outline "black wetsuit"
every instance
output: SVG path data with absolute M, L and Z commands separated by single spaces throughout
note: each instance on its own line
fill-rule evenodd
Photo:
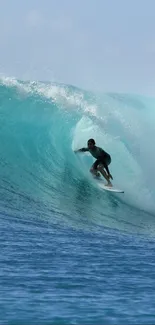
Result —
M 91 150 L 88 148 L 81 148 L 80 151 L 85 152 L 90 152 L 93 157 L 97 159 L 96 160 L 93 165 L 92 168 L 96 170 L 99 164 L 102 164 L 103 166 L 106 170 L 109 175 L 109 171 L 108 166 L 111 162 L 111 156 L 105 151 L 101 148 L 96 146 L 93 147 L 95 148 Z

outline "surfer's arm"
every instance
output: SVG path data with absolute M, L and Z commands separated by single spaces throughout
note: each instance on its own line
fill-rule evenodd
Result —
M 75 151 L 76 152 L 86 152 L 90 150 L 87 148 L 81 148 Z

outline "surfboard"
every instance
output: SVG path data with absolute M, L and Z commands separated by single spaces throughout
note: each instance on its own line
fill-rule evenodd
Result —
M 95 181 L 97 182 L 98 186 L 104 190 L 117 193 L 124 193 L 124 191 L 120 189 L 113 186 L 114 187 L 109 187 L 105 185 L 102 179 L 97 179 L 99 178 L 95 177 Z

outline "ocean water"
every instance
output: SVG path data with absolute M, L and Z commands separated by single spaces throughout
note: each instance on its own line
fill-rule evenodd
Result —
M 111 93 L 99 94 L 82 90 L 72 86 L 54 83 L 28 82 L 3 77 L 0 81 L 0 227 L 1 231 L 0 242 L 0 324 L 155 324 L 155 178 L 154 169 L 155 163 L 154 142 L 155 130 L 154 126 L 155 110 L 155 99 L 136 95 Z M 124 190 L 124 194 L 114 194 L 100 190 L 88 171 L 94 159 L 88 154 L 75 154 L 74 150 L 86 145 L 89 137 L 95 138 L 97 144 L 110 153 L 112 158 L 110 169 L 114 179 L 114 185 Z

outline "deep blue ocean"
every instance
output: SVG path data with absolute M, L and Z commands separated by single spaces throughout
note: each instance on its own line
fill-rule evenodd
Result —
M 21 324 L 81 324 L 155 324 L 155 163 L 154 141 L 155 137 L 155 99 L 138 95 L 126 94 L 89 92 L 69 85 L 40 82 L 27 82 L 3 77 L 0 81 L 0 280 L 0 324 L 16 325 Z M 94 138 L 97 144 L 110 153 L 112 160 L 110 167 L 114 185 L 124 190 L 124 194 L 110 193 L 99 188 L 88 171 L 94 160 L 89 154 L 75 154 L 74 150 L 87 145 L 88 138 Z

